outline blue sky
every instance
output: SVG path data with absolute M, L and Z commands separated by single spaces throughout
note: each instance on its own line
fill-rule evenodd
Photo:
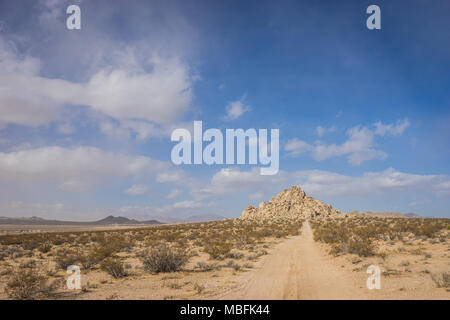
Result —
M 450 5 L 445 1 L 359 1 L 132 1 L 10 1 L 2 0 L 0 8 L 0 216 L 40 216 L 49 218 L 83 220 L 101 218 L 107 214 L 144 218 L 175 219 L 198 214 L 214 214 L 235 218 L 249 204 L 256 204 L 297 183 L 310 195 L 329 203 L 342 211 L 357 210 L 415 212 L 425 216 L 449 216 L 450 194 L 450 31 Z M 204 128 L 276 128 L 280 130 L 280 172 L 274 176 L 261 176 L 258 169 L 249 165 L 175 166 L 170 162 L 170 134 L 175 128 L 192 127 L 193 120 L 202 120 Z M 65 10 L 72 3 L 81 7 L 81 30 L 67 30 Z M 381 8 L 381 30 L 368 30 L 366 8 L 375 3 Z

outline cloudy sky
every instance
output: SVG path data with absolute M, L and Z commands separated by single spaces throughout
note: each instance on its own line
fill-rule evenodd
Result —
M 381 8 L 382 30 L 368 30 L 366 9 L 374 1 L 118 1 L 0 0 L 0 216 L 38 216 L 57 219 L 92 220 L 111 214 L 137 218 L 176 218 L 202 214 L 213 214 L 236 218 L 249 203 L 254 205 L 295 184 L 300 185 L 306 192 L 344 211 L 357 210 L 415 212 L 427 216 L 450 216 L 450 3 L 446 1 L 375 1 Z M 194 120 L 203 120 L 203 128 L 280 128 L 280 170 L 276 176 L 261 176 L 258 167 L 246 165 L 172 165 L 170 133 L 176 128 L 191 128 Z M 67 30 L 66 9 L 72 3 L 81 7 L 81 30 Z

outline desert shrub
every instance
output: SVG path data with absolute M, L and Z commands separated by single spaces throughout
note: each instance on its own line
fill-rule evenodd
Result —
M 48 252 L 52 249 L 53 245 L 51 242 L 47 241 L 43 243 L 39 246 L 39 251 L 43 253 L 47 253 Z
M 111 246 L 104 244 L 97 244 L 91 248 L 87 254 L 81 257 L 81 262 L 86 269 L 90 269 L 91 268 L 95 265 L 102 262 L 105 259 L 112 256 L 114 252 L 114 250 L 113 246 Z
M 441 273 L 432 275 L 432 278 L 438 288 L 446 288 L 448 291 L 450 288 L 450 272 L 443 272 Z
M 128 251 L 133 247 L 134 243 L 134 241 L 130 238 L 125 236 L 125 235 L 114 233 L 114 234 L 100 241 L 99 245 L 104 251 L 108 251 L 110 254 L 119 252 L 124 251 Z
M 222 242 L 224 243 L 216 244 L 210 244 L 206 246 L 205 245 L 204 252 L 205 252 L 209 254 L 211 259 L 223 260 L 226 256 L 228 256 L 232 248 L 232 244 L 230 243 Z
M 39 248 L 40 245 L 38 241 L 34 241 L 30 239 L 28 240 L 24 240 L 21 245 L 24 250 L 33 250 L 37 248 Z
M 205 287 L 204 286 L 197 283 L 194 283 L 193 288 L 194 286 L 194 290 L 198 293 L 196 294 L 201 294 L 204 290 Z
M 196 266 L 196 267 L 202 271 L 207 272 L 207 271 L 211 271 L 217 268 L 217 263 L 210 263 L 202 262 L 198 262 Z
M 55 259 L 56 264 L 59 269 L 61 269 L 65 270 L 70 266 L 76 264 L 80 261 L 82 256 L 79 251 L 63 249 L 61 249 L 56 252 Z
M 147 252 L 142 259 L 143 266 L 146 271 L 157 273 L 162 272 L 174 272 L 179 270 L 188 262 L 189 258 L 188 254 L 183 250 L 167 246 L 168 245 L 163 244 Z
M 347 248 L 346 253 L 352 253 L 356 254 L 361 257 L 366 257 L 374 255 L 374 247 L 372 243 L 369 239 L 361 239 L 357 240 L 351 239 L 347 244 Z
M 127 273 L 121 260 L 117 258 L 106 258 L 101 264 L 101 270 L 105 271 L 106 272 L 110 275 L 115 278 L 121 278 L 127 276 Z
M 230 260 L 223 266 L 234 269 L 235 271 L 239 271 L 241 269 L 241 265 L 240 265 L 233 260 Z
M 5 292 L 9 298 L 16 299 L 33 299 L 45 297 L 49 295 L 55 289 L 55 285 L 48 285 L 48 278 L 44 275 L 35 267 L 20 266 L 19 268 L 10 271 L 10 279 L 7 284 L 5 288 Z
M 244 254 L 241 252 L 233 250 L 231 250 L 227 255 L 228 258 L 236 259 L 240 259 L 244 257 Z

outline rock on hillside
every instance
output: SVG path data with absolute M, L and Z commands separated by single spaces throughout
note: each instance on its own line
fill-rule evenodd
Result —
M 284 219 L 311 218 L 332 216 L 341 213 L 340 211 L 332 208 L 331 206 L 311 197 L 306 196 L 305 192 L 298 186 L 293 186 L 289 189 L 286 189 L 274 197 L 268 202 L 261 202 L 258 208 L 249 205 L 242 213 L 240 219 Z

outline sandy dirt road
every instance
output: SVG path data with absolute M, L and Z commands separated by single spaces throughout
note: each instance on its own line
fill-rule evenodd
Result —
M 304 222 L 301 236 L 292 238 L 280 244 L 268 258 L 239 289 L 229 293 L 221 298 L 226 299 L 369 299 L 368 290 L 363 283 L 342 270 L 327 257 L 320 249 L 318 244 L 314 242 L 311 228 L 308 222 Z

